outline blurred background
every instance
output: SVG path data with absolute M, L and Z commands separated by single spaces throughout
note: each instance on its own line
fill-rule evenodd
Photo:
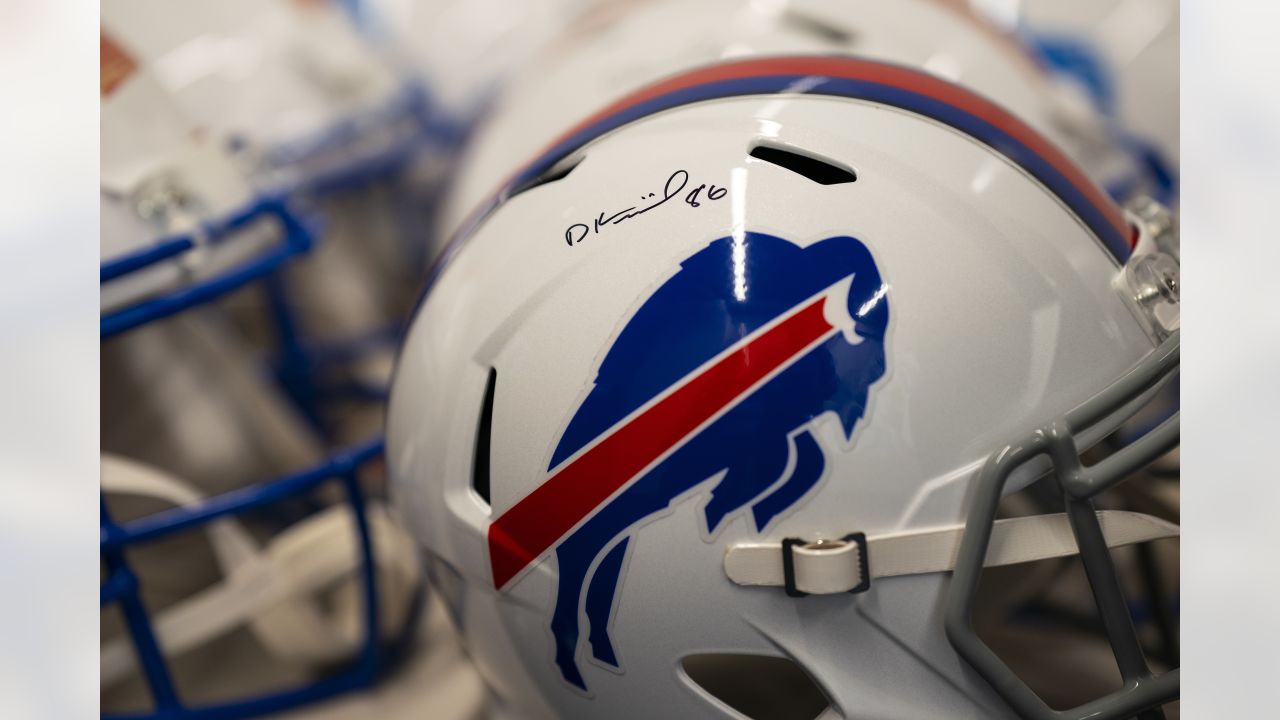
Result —
M 636 70 L 612 59 L 606 31 L 621 18 L 678 11 L 681 4 L 622 0 L 105 1 L 4 5 L 0 13 L 0 76 L 11 99 L 4 117 L 0 308 L 5 408 L 0 449 L 6 499 L 0 506 L 6 648 L 0 651 L 0 702 L 20 717 L 85 717 L 96 710 L 155 710 L 140 663 L 126 645 L 128 610 L 92 602 L 89 577 L 109 585 L 117 569 L 98 549 L 99 482 L 111 522 L 121 524 L 274 480 L 324 476 L 305 492 L 203 530 L 176 532 L 129 555 L 144 605 L 158 618 L 196 619 L 201 631 L 179 640 L 172 680 L 179 694 L 205 703 L 280 692 L 318 679 L 361 676 L 365 639 L 348 616 L 362 589 L 352 528 L 326 528 L 353 485 L 370 498 L 381 548 L 383 634 L 372 640 L 392 676 L 373 693 L 356 694 L 298 717 L 480 717 L 485 693 L 398 541 L 393 509 L 382 507 L 377 442 L 398 333 L 441 246 L 486 192 L 562 128 L 626 91 L 669 71 L 660 47 Z M 1239 549 L 1259 545 L 1246 528 L 1268 527 L 1278 494 L 1261 449 L 1278 389 L 1266 364 L 1280 342 L 1280 314 L 1260 283 L 1240 282 L 1237 273 L 1280 259 L 1265 230 L 1247 227 L 1274 188 L 1278 104 L 1263 76 L 1275 11 L 1247 3 L 1178 3 L 1165 0 L 938 0 L 979 23 L 1042 71 L 1055 105 L 1046 120 L 1112 195 L 1157 194 L 1183 215 L 1192 289 L 1182 402 L 1190 406 L 1183 451 L 1114 503 L 1178 519 L 1185 496 L 1190 544 L 1180 590 L 1178 545 L 1123 559 L 1149 653 L 1168 665 L 1190 656 L 1182 708 L 1191 717 L 1243 712 L 1264 674 L 1271 646 L 1257 639 L 1278 626 L 1266 598 L 1280 586 Z M 985 631 L 1036 688 L 1067 703 L 1115 683 L 1096 624 L 1082 608 L 1078 570 L 1060 564 L 1033 569 L 1017 590 Z M 797 46 L 858 53 L 861 39 L 829 2 L 715 1 L 725 20 L 694 53 L 707 60 Z M 597 93 L 566 90 L 561 49 L 600 41 L 603 65 L 617 69 Z M 246 590 L 271 583 L 271 598 L 313 617 L 281 633 L 244 619 L 265 602 Z M 551 93 L 553 114 L 502 122 L 502 108 L 535 93 Z M 1099 656 L 1099 677 L 1063 680 L 1051 660 Z M 925 50 L 922 65 L 937 74 L 958 73 L 951 58 Z M 1204 620 L 1180 633 L 1179 617 L 1201 607 Z M 1223 350 L 1244 337 L 1262 345 L 1247 353 Z M 1236 660 L 1223 667 L 1209 662 L 1215 646 Z M 1219 622 L 1225 607 L 1245 628 Z M 1182 494 L 1181 468 L 1194 479 Z M 222 618 L 208 606 L 237 609 Z

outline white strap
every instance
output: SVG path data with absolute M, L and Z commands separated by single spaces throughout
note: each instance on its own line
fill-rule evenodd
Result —
M 951 571 L 954 567 L 964 525 L 933 530 L 880 536 L 866 539 L 870 578 Z M 988 567 L 1016 564 L 1077 554 L 1075 539 L 1065 513 L 1001 519 L 995 522 L 984 565 Z M 863 583 L 859 543 L 836 541 L 794 545 L 792 554 L 795 588 L 810 595 L 846 592 Z M 735 544 L 727 549 L 724 563 L 726 574 L 734 583 L 751 586 L 781 586 L 785 585 L 782 547 L 780 543 Z M 1149 515 L 1120 511 L 1099 511 L 1098 517 L 1109 548 L 1178 536 L 1179 526 Z
M 204 495 L 191 485 L 152 466 L 121 456 L 106 454 L 101 456 L 101 485 L 105 493 L 155 498 L 178 507 L 191 505 L 204 501 Z M 233 519 L 212 521 L 208 526 L 214 553 L 220 568 L 225 572 L 242 563 L 250 561 L 259 551 L 258 544 L 247 530 Z
M 157 639 L 167 655 L 175 656 L 199 647 L 246 624 L 276 659 L 306 664 L 331 663 L 354 655 L 363 632 L 360 545 L 350 506 L 333 506 L 285 529 L 261 549 L 239 522 L 226 518 L 208 524 L 207 532 L 225 579 L 152 615 Z M 397 628 L 405 616 L 420 571 L 411 542 L 382 506 L 371 504 L 366 508 L 375 554 L 384 629 Z M 200 501 L 200 493 L 178 479 L 142 464 L 104 455 L 102 483 L 104 491 L 156 497 L 181 505 Z M 120 636 L 102 645 L 100 682 L 105 686 L 127 677 L 136 663 L 127 638 Z M 317 593 L 332 591 L 330 603 L 317 603 Z

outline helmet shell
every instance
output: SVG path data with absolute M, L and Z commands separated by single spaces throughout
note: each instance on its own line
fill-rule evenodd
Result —
M 791 598 L 777 590 L 736 587 L 721 569 L 727 545 L 741 541 L 838 538 L 854 530 L 872 534 L 929 529 L 963 522 L 964 501 L 982 460 L 1002 444 L 1090 398 L 1154 346 L 1112 286 L 1127 247 L 1118 249 L 1025 167 L 965 131 L 883 102 L 798 94 L 723 98 L 672 108 L 624 125 L 586 144 L 559 167 L 569 174 L 502 197 L 454 247 L 412 321 L 393 384 L 388 419 L 388 463 L 402 513 L 424 547 L 474 658 L 497 693 L 523 712 L 550 717 L 738 717 L 688 678 L 681 661 L 696 653 L 742 653 L 790 658 L 812 677 L 840 716 L 1002 718 L 1008 711 L 962 663 L 941 632 L 942 574 L 881 579 L 868 594 Z M 604 365 L 649 302 L 696 258 L 718 243 L 742 243 L 742 299 L 732 283 L 709 289 L 715 303 L 751 302 L 753 288 L 797 272 L 796 266 L 754 263 L 761 235 L 806 252 L 834 238 L 853 238 L 868 251 L 881 281 L 876 303 L 888 303 L 887 326 L 844 334 L 850 344 L 882 341 L 884 368 L 869 383 L 859 419 L 820 408 L 799 426 L 820 446 L 824 467 L 815 486 L 761 529 L 742 505 L 712 527 L 705 516 L 721 475 L 696 478 L 691 488 L 609 539 L 627 541 L 606 623 L 617 667 L 598 660 L 599 630 L 573 610 L 570 656 L 583 682 L 574 683 L 555 647 L 567 637 L 552 626 L 566 560 L 558 554 L 572 528 L 510 579 L 495 575 L 492 527 L 576 458 L 558 451 L 594 388 L 607 381 Z M 854 172 L 857 181 L 825 185 L 751 153 L 765 144 Z M 691 336 L 676 317 L 671 328 L 649 328 L 650 351 L 634 363 L 636 383 Z M 723 468 L 779 439 L 762 432 L 723 445 Z M 651 205 L 681 171 L 689 180 L 672 198 L 631 217 L 628 212 Z M 487 450 L 488 499 L 476 490 L 477 454 Z M 705 184 L 725 191 L 692 204 L 683 190 Z M 642 413 L 702 370 L 658 391 L 637 412 Z M 491 369 L 496 374 L 488 432 L 482 419 Z M 783 397 L 769 411 L 788 412 L 805 398 Z M 619 495 L 589 509 L 580 524 L 607 510 Z M 790 433 L 789 464 L 800 454 Z M 621 424 L 587 442 L 602 442 Z M 605 546 L 590 561 L 601 566 Z M 842 368 L 837 383 L 853 382 Z

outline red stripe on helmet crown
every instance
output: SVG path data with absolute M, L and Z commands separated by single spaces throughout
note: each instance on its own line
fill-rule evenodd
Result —
M 1128 224 L 1119 208 L 1106 193 L 1084 174 L 1072 160 L 1035 130 L 995 103 L 954 83 L 907 67 L 851 58 L 813 57 L 777 57 L 745 60 L 715 65 L 687 72 L 653 84 L 613 103 L 562 134 L 548 148 L 554 147 L 582 130 L 640 103 L 669 93 L 704 84 L 733 79 L 787 75 L 814 75 L 873 82 L 910 91 L 949 104 L 989 123 L 1025 145 L 1048 162 L 1094 205 L 1098 207 L 1121 235 L 1128 237 Z

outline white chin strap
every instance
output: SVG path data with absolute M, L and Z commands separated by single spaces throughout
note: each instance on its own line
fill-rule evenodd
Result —
M 959 525 L 931 530 L 863 538 L 859 536 L 834 541 L 739 544 L 728 547 L 724 562 L 725 572 L 734 583 L 747 586 L 775 586 L 805 594 L 833 594 L 867 589 L 873 578 L 953 571 L 964 527 Z M 983 566 L 992 567 L 1075 555 L 1079 551 L 1065 513 L 996 520 Z M 1179 536 L 1179 526 L 1149 515 L 1119 511 L 1101 511 L 1097 513 L 1109 548 Z
M 350 504 L 330 507 L 287 528 L 263 546 L 237 521 L 229 518 L 212 521 L 205 528 L 224 579 L 151 615 L 158 642 L 170 658 L 204 645 L 245 624 L 274 658 L 303 665 L 318 665 L 354 657 L 364 639 L 362 570 L 359 536 Z M 366 509 L 373 546 L 383 632 L 398 629 L 407 616 L 420 572 L 413 546 L 407 535 L 395 525 L 382 505 L 369 504 Z M 102 456 L 102 491 L 155 498 L 180 506 L 199 503 L 204 497 L 189 485 L 154 468 L 124 458 Z M 106 686 L 130 676 L 137 664 L 128 637 L 118 637 L 103 645 L 101 656 L 101 685 Z M 329 602 L 319 602 L 324 591 Z

